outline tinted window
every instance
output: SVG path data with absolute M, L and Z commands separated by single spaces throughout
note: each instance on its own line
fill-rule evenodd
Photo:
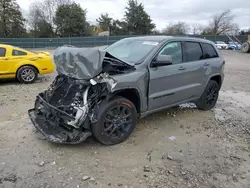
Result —
M 177 64 L 182 62 L 182 51 L 181 42 L 172 42 L 170 43 L 169 43 L 163 48 L 159 54 L 160 55 L 168 55 L 172 56 L 172 60 L 173 64 Z
M 0 57 L 5 57 L 6 51 L 6 49 L 4 48 L 0 48 Z
M 213 58 L 218 57 L 218 56 L 213 46 L 209 44 L 202 43 L 201 45 L 203 50 L 203 55 L 204 59 L 211 58 Z
M 202 50 L 199 43 L 195 42 L 186 42 L 186 49 L 187 57 L 187 61 L 194 61 L 201 60 L 203 56 L 202 51 Z
M 26 54 L 28 53 L 17 50 L 13 50 L 12 53 L 13 56 L 17 56 L 28 55 Z

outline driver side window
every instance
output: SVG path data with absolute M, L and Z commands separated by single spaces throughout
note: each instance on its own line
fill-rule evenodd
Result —
M 159 55 L 168 55 L 172 57 L 172 62 L 173 64 L 177 64 L 182 63 L 182 51 L 181 42 L 171 42 L 167 44 L 166 45 L 160 52 Z

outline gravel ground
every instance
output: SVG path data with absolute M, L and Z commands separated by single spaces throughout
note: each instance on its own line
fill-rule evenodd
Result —
M 185 188 L 189 187 L 206 188 L 250 188 L 250 182 L 250 100 L 250 54 L 243 54 L 233 51 L 222 51 L 226 60 L 225 79 L 216 108 L 206 112 L 197 110 L 193 105 L 183 105 L 178 108 L 174 108 L 151 115 L 139 121 L 136 129 L 130 138 L 124 143 L 119 145 L 108 147 L 101 145 L 93 138 L 89 138 L 85 143 L 74 146 L 52 144 L 40 137 L 34 129 L 27 116 L 27 110 L 32 107 L 36 95 L 47 87 L 53 79 L 54 74 L 41 78 L 33 85 L 23 85 L 10 81 L 0 83 L 0 187 L 9 188 L 9 187 L 22 188 L 30 187 L 35 188 L 59 188 L 63 187 L 72 188 L 95 188 L 118 187 L 149 188 L 158 187 Z

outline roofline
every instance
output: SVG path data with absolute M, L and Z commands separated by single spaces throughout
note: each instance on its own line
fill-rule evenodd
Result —
M 177 36 L 179 37 L 175 36 L 177 37 L 167 38 L 163 41 L 166 42 L 170 40 L 175 40 L 186 41 L 184 40 L 189 41 L 199 42 L 203 43 L 201 42 L 205 43 L 214 44 L 214 42 L 210 40 L 200 38 L 196 37 L 191 37 L 181 36 Z

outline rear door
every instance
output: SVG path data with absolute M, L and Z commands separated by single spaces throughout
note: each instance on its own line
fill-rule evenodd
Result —
M 216 51 L 213 45 L 206 43 L 201 43 L 201 44 L 203 51 L 203 59 L 204 59 L 202 64 L 203 68 L 203 78 L 202 76 L 203 82 L 203 88 L 207 87 L 205 86 L 206 83 L 209 78 L 214 71 L 213 72 L 212 67 L 218 67 L 220 64 L 220 60 L 219 56 Z
M 185 69 L 185 71 L 183 71 L 183 75 L 185 82 L 185 87 L 183 99 L 187 100 L 197 98 L 199 98 L 201 94 L 203 91 L 203 86 L 205 82 L 204 75 L 204 71 L 207 66 L 206 62 L 204 61 L 202 48 L 200 43 L 199 42 L 191 41 L 185 41 L 184 44 L 184 63 L 183 65 Z

